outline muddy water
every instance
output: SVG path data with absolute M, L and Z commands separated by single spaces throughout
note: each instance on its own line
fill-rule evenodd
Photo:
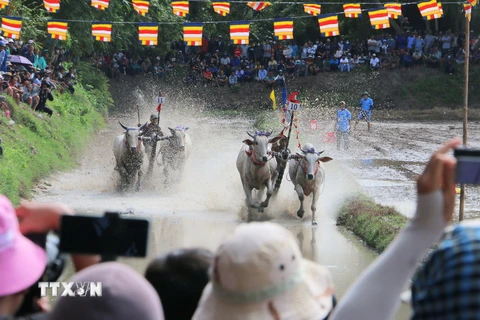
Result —
M 207 118 L 198 113 L 194 116 L 178 111 L 164 114 L 161 124 L 164 129 L 178 125 L 189 126 L 194 149 L 183 176 L 176 180 L 175 185 L 163 186 L 162 181 L 161 167 L 156 167 L 153 176 L 146 180 L 142 192 L 122 195 L 114 191 L 118 181 L 117 172 L 113 171 L 114 163 L 111 147 L 115 136 L 121 132 L 117 120 L 132 126 L 137 122 L 133 114 L 111 118 L 106 129 L 98 134 L 81 160 L 78 169 L 51 177 L 48 182 L 50 186 L 38 190 L 36 200 L 65 202 L 74 207 L 78 213 L 100 214 L 107 210 L 111 211 L 130 212 L 136 216 L 149 217 L 152 221 L 149 258 L 179 247 L 206 247 L 214 250 L 236 225 L 244 221 L 247 215 L 242 188 L 235 166 L 235 160 L 246 130 L 251 129 L 252 123 L 244 120 L 223 120 Z M 302 222 L 295 217 L 298 201 L 291 184 L 285 177 L 280 191 L 264 214 L 256 216 L 260 220 L 271 220 L 288 228 L 298 240 L 305 257 L 329 267 L 334 277 L 337 293 L 340 298 L 351 284 L 368 265 L 375 259 L 376 255 L 348 232 L 335 226 L 335 214 L 342 200 L 354 192 L 365 191 L 382 203 L 396 206 L 407 216 L 413 213 L 415 196 L 414 179 L 421 170 L 429 155 L 451 132 L 448 128 L 441 136 L 437 132 L 448 124 L 418 124 L 391 123 L 376 125 L 373 133 L 367 133 L 362 126 L 358 128 L 351 142 L 351 148 L 348 152 L 336 150 L 336 145 L 322 142 L 323 130 L 302 130 L 300 134 L 301 142 L 312 142 L 326 150 L 325 154 L 333 157 L 336 161 L 325 164 L 326 182 L 317 213 L 319 225 L 315 228 L 311 227 L 308 214 Z M 135 267 L 139 272 L 143 272 L 149 259 L 124 259 L 123 261 Z M 467 202 L 467 213 L 473 215 L 478 207 L 475 193 L 471 192 Z M 397 319 L 407 319 L 409 311 L 404 305 L 397 315 Z M 324 128 L 332 125 L 326 122 L 320 125 Z M 301 128 L 308 128 L 308 124 L 302 124 Z M 299 121 L 309 121 L 308 116 Z M 147 110 L 142 110 L 142 114 L 148 114 Z
M 199 117 L 194 118 L 179 113 L 174 121 L 162 118 L 162 127 L 181 125 L 188 126 L 193 143 L 193 154 L 185 169 L 185 173 L 173 186 L 163 187 L 160 167 L 155 167 L 154 175 L 145 181 L 143 192 L 124 195 L 115 192 L 117 173 L 113 171 L 114 163 L 111 147 L 115 135 L 121 132 L 117 120 L 132 125 L 136 122 L 129 116 L 110 119 L 108 127 L 99 133 L 82 159 L 78 169 L 53 176 L 48 181 L 51 187 L 37 190 L 36 201 L 58 201 L 70 204 L 78 213 L 101 214 L 106 210 L 132 213 L 136 216 L 149 217 L 152 223 L 149 258 L 179 247 L 204 247 L 214 250 L 236 225 L 244 221 L 247 215 L 242 188 L 235 166 L 235 160 L 246 130 L 250 129 L 252 124 L 243 120 L 215 120 Z M 295 217 L 298 201 L 292 185 L 285 177 L 280 191 L 264 214 L 256 216 L 260 220 L 271 220 L 288 228 L 297 239 L 305 257 L 327 266 L 333 274 L 339 299 L 359 275 L 377 256 L 350 233 L 335 226 L 335 214 L 340 204 L 348 195 L 359 191 L 360 186 L 345 169 L 343 161 L 325 163 L 326 179 L 325 190 L 321 196 L 317 212 L 318 227 L 312 229 L 309 214 L 301 221 Z M 140 272 L 144 271 L 149 259 L 122 259 Z M 403 306 L 398 315 L 398 319 L 406 319 L 409 311 Z M 335 153 L 332 148 L 328 148 L 325 155 Z

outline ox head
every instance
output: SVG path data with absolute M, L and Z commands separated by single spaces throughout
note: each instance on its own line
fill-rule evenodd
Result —
M 313 180 L 317 173 L 321 162 L 328 162 L 334 159 L 327 157 L 322 157 L 320 156 L 324 151 L 317 152 L 312 144 L 308 143 L 302 147 L 302 153 L 297 153 L 297 157 L 301 160 L 303 169 L 307 180 Z
M 146 126 L 146 124 L 143 125 L 139 128 L 132 127 L 128 127 L 119 122 L 119 123 L 124 130 L 125 128 L 125 139 L 127 147 L 130 152 L 136 152 L 139 145 L 139 139 L 140 134 L 142 134 Z
M 256 159 L 264 162 L 268 161 L 268 143 L 275 143 L 281 139 L 281 135 L 273 138 L 269 138 L 272 132 L 255 131 L 255 134 L 247 133 L 252 139 L 247 139 L 242 142 L 250 146 L 250 149 L 253 149 Z
M 169 127 L 168 129 L 170 130 L 172 136 L 170 139 L 171 143 L 173 144 L 175 148 L 181 151 L 185 151 L 186 131 L 190 128 L 186 127 L 178 126 L 174 129 Z

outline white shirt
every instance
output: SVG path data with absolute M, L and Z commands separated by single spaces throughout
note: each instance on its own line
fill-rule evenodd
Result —
M 348 64 L 349 62 L 348 58 L 345 57 L 345 58 L 340 59 L 340 63 L 343 64 Z
M 375 58 L 371 58 L 370 63 L 373 67 L 377 66 L 377 63 L 378 65 L 380 61 L 379 61 L 378 57 L 373 57 Z

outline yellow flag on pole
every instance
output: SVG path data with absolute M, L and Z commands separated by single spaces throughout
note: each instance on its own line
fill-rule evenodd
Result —
M 271 101 L 272 99 L 272 106 L 273 110 L 276 110 L 276 104 L 275 93 L 273 89 L 272 90 L 270 96 Z

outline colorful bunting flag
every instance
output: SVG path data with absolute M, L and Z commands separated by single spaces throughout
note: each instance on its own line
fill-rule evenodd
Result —
M 472 5 L 470 4 L 464 4 L 465 17 L 470 21 L 471 21 L 471 17 Z
M 136 12 L 143 16 L 144 16 L 148 13 L 149 7 L 149 1 L 139 0 L 132 0 L 133 7 Z
M 49 12 L 55 13 L 59 11 L 60 9 L 60 0 L 43 0 L 45 9 Z
M 340 35 L 338 21 L 338 16 L 335 14 L 326 14 L 324 15 L 319 15 L 318 17 L 318 21 L 321 35 L 325 37 L 336 36 Z
M 49 22 L 48 20 L 48 25 L 47 30 L 48 28 L 48 34 L 50 34 L 51 38 L 61 40 L 66 40 L 67 36 L 68 24 L 68 22 L 63 20 L 50 20 Z
M 158 23 L 139 23 L 138 27 L 139 37 L 139 43 L 143 45 L 146 45 L 153 46 L 158 44 L 158 32 L 159 28 Z
M 429 20 L 434 19 L 440 16 L 440 11 L 437 3 L 436 0 L 430 0 L 432 1 L 418 3 L 417 5 L 421 14 L 424 19 L 425 20 Z
M 6 8 L 9 4 L 9 0 L 0 0 L 0 9 Z
M 6 17 L 2 17 L 2 26 L 3 35 L 8 38 L 11 38 L 16 39 L 20 38 L 20 34 L 22 26 L 22 18 L 20 17 L 14 17 L 4 16 Z
M 104 10 L 108 8 L 110 0 L 91 0 L 91 6 L 96 8 L 100 10 Z
M 387 3 L 386 2 L 385 7 L 387 10 L 389 17 L 389 18 L 396 19 L 397 19 L 402 16 L 402 7 L 400 3 Z
M 284 40 L 293 39 L 293 20 L 289 18 L 275 18 L 274 21 L 274 35 L 277 40 Z
M 189 13 L 189 2 L 187 1 L 173 1 L 172 3 L 173 13 L 178 16 L 184 17 L 188 15 Z
M 390 28 L 389 18 L 388 13 L 386 8 L 378 8 L 376 9 L 372 9 L 368 11 L 369 16 L 371 25 L 373 29 L 383 29 Z
M 303 4 L 304 8 L 304 11 L 309 14 L 315 16 L 319 15 L 321 11 L 321 6 L 320 4 L 310 3 L 308 4 Z
M 223 16 L 225 16 L 230 13 L 230 3 L 228 2 L 213 2 L 212 4 L 214 12 L 215 12 Z
M 233 42 L 233 44 L 249 44 L 249 29 L 250 25 L 248 21 L 232 21 L 230 24 L 230 38 Z
M 444 15 L 443 11 L 443 7 L 441 3 L 438 3 L 439 13 L 440 11 L 440 17 L 443 17 Z
M 344 4 L 343 6 L 346 19 L 347 18 L 357 18 L 361 17 L 361 6 L 359 3 L 355 4 L 354 3 L 350 3 L 348 4 Z
M 269 2 L 248 2 L 247 5 L 256 11 L 260 11 L 271 5 L 271 3 Z
M 474 7 L 477 5 L 478 1 L 476 0 L 467 0 L 473 8 Z
M 101 22 L 93 22 L 92 25 L 92 35 L 95 40 L 105 42 L 111 42 L 112 25 L 113 24 Z
M 202 44 L 202 38 L 203 24 L 201 23 L 184 23 L 184 40 L 187 46 L 201 46 Z

